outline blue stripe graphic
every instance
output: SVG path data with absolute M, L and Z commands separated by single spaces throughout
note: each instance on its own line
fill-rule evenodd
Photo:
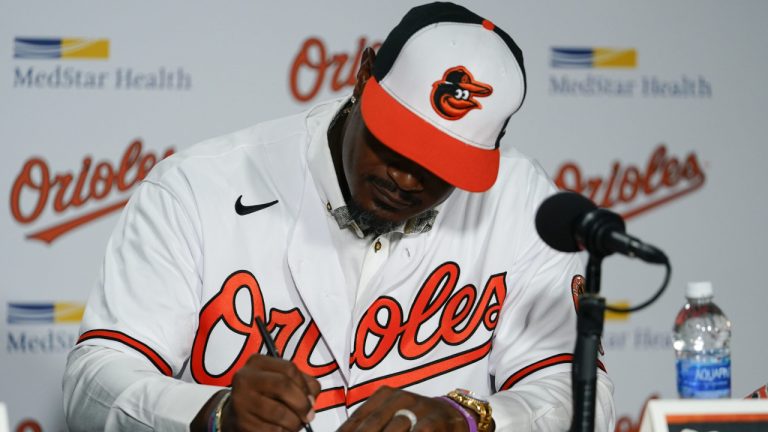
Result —
M 46 323 L 46 324 L 54 322 L 54 304 L 50 303 L 8 303 L 8 307 L 7 320 L 8 324 Z
M 14 58 L 41 59 L 46 59 L 61 58 L 61 39 L 57 38 L 26 38 L 16 37 L 14 41 Z
M 551 47 L 551 66 L 555 68 L 593 68 L 594 52 L 592 48 L 569 48 Z

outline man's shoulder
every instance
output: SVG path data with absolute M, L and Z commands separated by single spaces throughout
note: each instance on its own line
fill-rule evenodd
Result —
M 514 149 L 508 149 L 501 155 L 499 173 L 497 179 L 493 187 L 485 194 L 484 201 L 496 202 L 500 204 L 507 203 L 518 209 L 523 203 L 525 207 L 536 206 L 545 198 L 556 192 L 556 187 L 551 178 L 536 160 Z
M 501 156 L 500 161 L 499 180 L 503 182 L 512 180 L 529 182 L 533 182 L 553 185 L 551 178 L 537 161 L 514 148 L 506 150 Z
M 153 169 L 148 178 L 151 181 L 161 181 L 168 173 L 179 170 L 186 171 L 195 171 L 202 168 L 205 172 L 212 173 L 219 169 L 227 169 L 228 161 L 233 158 L 242 157 L 243 155 L 268 151 L 271 145 L 281 144 L 286 147 L 296 146 L 302 144 L 306 135 L 305 119 L 306 113 L 302 113 L 273 120 L 265 121 L 237 131 L 205 140 L 184 149 L 164 160 Z
M 248 167 L 257 170 L 273 164 L 280 165 L 286 158 L 295 163 L 305 161 L 307 147 L 318 118 L 323 118 L 334 104 L 330 102 L 320 104 L 300 113 L 261 122 L 243 129 L 202 141 L 184 149 L 159 163 L 148 176 L 147 180 L 159 182 L 170 173 L 179 171 L 195 174 L 199 172 L 208 175 L 214 175 L 218 172 L 231 175 L 233 167 L 242 167 L 245 161 Z
M 538 207 L 545 198 L 556 192 L 556 187 L 542 167 L 533 159 L 515 150 L 507 150 L 501 157 L 498 177 L 493 187 L 484 193 L 473 193 L 462 191 L 456 191 L 447 205 L 446 209 L 453 218 L 460 218 L 467 217 L 462 215 L 482 215 L 482 223 L 478 224 L 476 229 L 482 230 L 487 229 L 491 230 L 508 229 L 515 230 L 521 226 L 527 229 L 534 217 Z

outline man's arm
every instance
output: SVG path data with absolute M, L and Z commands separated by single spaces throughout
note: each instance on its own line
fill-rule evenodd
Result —
M 81 327 L 81 339 L 70 355 L 63 380 L 66 419 L 72 430 L 158 429 L 169 430 L 186 430 L 190 421 L 217 388 L 184 383 L 174 378 L 188 356 L 196 324 L 201 292 L 199 269 L 202 256 L 198 224 L 186 205 L 191 199 L 184 189 L 177 187 L 173 192 L 165 186 L 146 179 L 134 193 L 124 210 L 108 242 L 96 289 L 91 293 Z
M 559 372 L 532 381 L 516 385 L 513 389 L 499 392 L 489 397 L 498 431 L 512 430 L 517 431 L 565 431 L 570 429 L 572 417 L 571 378 L 570 372 Z M 613 384 L 604 372 L 598 370 L 595 424 L 595 432 L 613 432 L 615 417 L 613 399 Z
M 64 408 L 68 429 L 75 431 L 152 430 L 175 431 L 187 431 L 190 423 L 200 409 L 221 387 L 192 384 L 162 375 L 145 359 L 105 347 L 95 346 L 78 346 L 69 355 L 63 381 Z
M 125 209 L 110 239 L 97 288 L 90 297 L 81 328 L 81 340 L 70 355 L 64 379 L 64 395 L 67 421 L 71 430 L 187 430 L 191 427 L 205 431 L 223 388 L 184 382 L 176 378 L 189 358 L 202 302 L 202 240 L 193 197 L 177 171 L 166 175 L 173 177 L 166 181 L 146 180 L 134 194 Z M 279 425 L 291 430 L 298 430 L 311 414 L 312 406 L 309 396 L 316 396 L 321 388 L 316 380 L 300 372 L 288 361 L 254 355 L 236 374 L 232 384 L 232 395 L 222 420 L 244 426 L 244 430 L 263 429 L 265 424 Z
M 498 432 L 505 431 L 523 431 L 560 432 L 569 430 L 572 419 L 572 408 L 570 372 L 561 372 L 518 385 L 512 390 L 500 391 L 488 398 L 493 411 L 493 430 Z M 466 420 L 456 409 L 439 399 L 422 396 L 399 389 L 382 387 L 351 416 L 340 429 L 341 432 L 364 431 L 377 431 L 400 424 L 407 425 L 406 417 L 394 417 L 395 412 L 403 408 L 408 409 L 416 415 L 420 427 L 427 427 L 433 430 L 464 432 L 469 430 Z M 614 385 L 601 370 L 598 374 L 595 426 L 595 432 L 613 432 L 615 418 L 612 394 Z M 475 422 L 479 420 L 475 414 L 467 410 Z
M 222 393 L 231 391 L 222 387 L 188 383 L 160 374 L 155 366 L 142 357 L 100 346 L 78 346 L 69 355 L 63 381 L 64 407 L 68 429 L 75 431 L 151 430 L 176 431 L 205 431 Z M 316 380 L 302 373 L 289 361 L 258 355 L 254 355 L 236 375 L 232 396 L 222 417 L 222 424 L 241 430 L 260 430 L 271 424 L 278 424 L 290 430 L 296 430 L 313 419 L 312 401 L 321 388 Z M 285 384 L 298 381 L 299 385 Z

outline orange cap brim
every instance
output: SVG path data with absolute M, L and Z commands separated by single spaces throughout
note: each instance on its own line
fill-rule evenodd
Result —
M 365 84 L 361 102 L 362 115 L 368 130 L 382 143 L 396 152 L 420 165 L 457 188 L 472 192 L 484 192 L 494 184 L 498 174 L 500 154 L 498 147 L 492 150 L 482 149 L 466 143 L 447 134 L 412 112 L 397 101 L 380 86 L 372 76 Z

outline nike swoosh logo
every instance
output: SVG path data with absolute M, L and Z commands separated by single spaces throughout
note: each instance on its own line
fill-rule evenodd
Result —
M 262 210 L 272 206 L 278 203 L 278 199 L 267 203 L 254 205 L 243 205 L 241 201 L 242 195 L 238 197 L 238 198 L 235 204 L 235 210 L 237 214 L 242 216 L 250 214 L 254 212 Z

